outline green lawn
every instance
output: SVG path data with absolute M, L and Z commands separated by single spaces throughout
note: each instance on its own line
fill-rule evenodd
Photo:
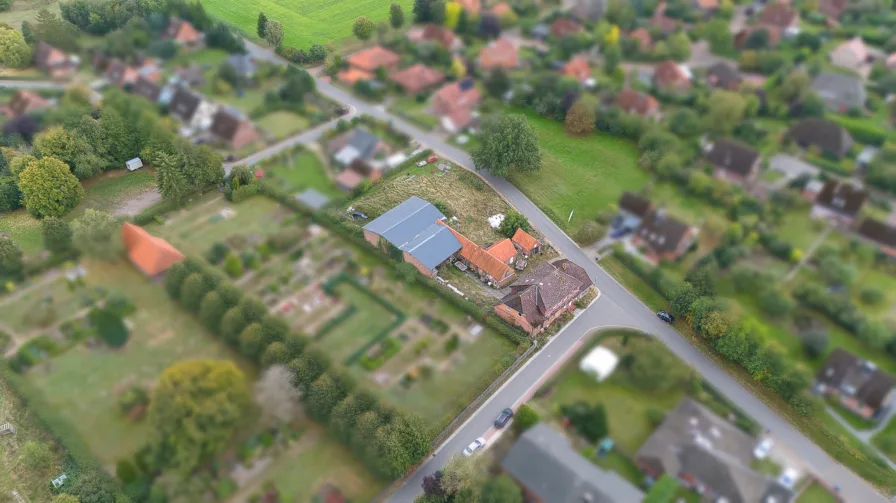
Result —
M 291 136 L 308 128 L 311 123 L 307 118 L 288 111 L 277 111 L 264 116 L 256 121 L 256 126 L 269 132 L 278 140 Z
M 585 220 L 594 219 L 598 213 L 617 201 L 623 191 L 643 188 L 650 176 L 637 166 L 638 155 L 635 144 L 630 141 L 607 135 L 596 133 L 584 138 L 571 138 L 565 133 L 562 123 L 538 116 L 532 112 L 524 111 L 530 123 L 537 133 L 542 154 L 542 166 L 539 172 L 511 176 L 510 180 L 535 203 L 573 236 Z M 566 220 L 574 209 L 574 215 L 568 225 Z
M 339 190 L 329 176 L 327 168 L 316 154 L 304 150 L 290 155 L 289 161 L 282 161 L 278 160 L 262 165 L 265 172 L 265 180 L 272 180 L 283 188 L 291 192 L 297 192 L 307 188 L 313 188 L 325 194 L 335 198 L 344 197 L 344 193 Z
M 67 319 L 79 311 L 83 307 L 78 301 L 80 296 L 86 294 L 84 290 L 72 290 L 64 276 L 41 285 L 31 287 L 23 286 L 19 288 L 23 290 L 19 295 L 0 298 L 0 310 L 4 313 L 0 325 L 8 326 L 11 330 L 21 333 L 30 330 L 37 330 L 41 328 L 35 324 L 35 320 L 43 318 L 43 314 L 49 309 L 53 314 L 45 318 L 52 324 Z
M 809 208 L 806 206 L 801 206 L 783 215 L 780 225 L 774 231 L 777 236 L 805 253 L 809 248 L 820 236 L 827 224 L 822 221 L 809 218 Z
M 839 499 L 818 482 L 814 482 L 809 487 L 805 489 L 795 501 L 795 503 L 841 503 Z
M 16 29 L 20 29 L 22 21 L 34 21 L 39 10 L 45 8 L 52 12 L 59 14 L 59 0 L 13 0 L 11 9 L 0 13 L 0 23 L 5 23 Z
M 892 460 L 896 461 L 896 419 L 891 419 L 884 428 L 872 437 L 872 443 L 877 447 Z
M 355 307 L 355 311 L 322 337 L 316 340 L 316 344 L 331 357 L 334 362 L 342 362 L 366 344 L 376 335 L 393 323 L 395 316 L 379 303 L 369 294 L 360 290 L 352 284 L 346 282 L 339 284 L 336 288 L 336 296 L 347 306 L 351 305 Z
M 144 443 L 151 431 L 148 422 L 130 423 L 122 417 L 117 404 L 119 394 L 132 385 L 152 385 L 166 368 L 177 361 L 190 358 L 240 359 L 209 335 L 196 318 L 170 300 L 161 284 L 147 280 L 125 260 L 114 264 L 96 263 L 88 265 L 87 284 L 125 293 L 138 308 L 128 319 L 132 327 L 128 344 L 114 351 L 103 347 L 95 348 L 79 345 L 54 358 L 50 369 L 31 369 L 25 377 L 42 392 L 45 399 L 74 430 L 78 432 L 91 450 L 104 465 L 111 466 L 118 460 L 131 455 Z M 243 365 L 250 374 L 253 378 L 251 369 Z
M 124 170 L 113 170 L 83 184 L 85 194 L 79 205 L 64 218 L 69 221 L 80 215 L 89 208 L 115 213 L 123 205 L 136 196 L 156 187 L 153 172 L 145 169 L 131 173 Z M 40 250 L 42 246 L 40 231 L 40 221 L 27 213 L 23 208 L 12 212 L 0 213 L 0 231 L 6 232 L 20 247 L 26 255 Z
M 427 130 L 431 130 L 439 125 L 439 119 L 434 115 L 426 110 L 428 106 L 428 102 L 418 102 L 415 96 L 407 96 L 396 101 L 393 106 L 392 110 Z
M 337 43 L 352 36 L 352 24 L 357 17 L 366 16 L 376 24 L 382 21 L 388 21 L 389 5 L 381 0 L 331 0 L 324 2 L 313 0 L 248 0 L 240 2 L 229 0 L 200 0 L 208 13 L 232 24 L 254 37 L 256 36 L 257 19 L 259 12 L 263 11 L 268 18 L 282 23 L 284 30 L 283 45 L 306 49 L 313 43 L 326 45 L 329 40 Z M 399 0 L 398 3 L 404 8 L 406 22 L 410 22 L 411 9 L 413 2 L 409 0 Z

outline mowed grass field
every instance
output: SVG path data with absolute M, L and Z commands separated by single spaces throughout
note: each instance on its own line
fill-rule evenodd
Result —
M 210 14 L 234 25 L 249 34 L 255 36 L 259 12 L 264 12 L 267 18 L 282 23 L 284 30 L 283 45 L 306 49 L 315 43 L 325 44 L 329 41 L 336 43 L 352 36 L 352 25 L 357 16 L 366 16 L 376 23 L 388 20 L 390 5 L 393 0 L 245 0 L 241 1 L 225 0 L 201 0 L 202 4 Z M 394 0 L 405 8 L 405 21 L 410 23 L 412 0 Z
M 559 224 L 565 226 L 567 233 L 573 236 L 585 221 L 593 219 L 603 210 L 608 209 L 625 190 L 635 191 L 643 187 L 649 180 L 649 175 L 637 166 L 638 155 L 635 143 L 620 138 L 598 133 L 578 138 L 571 137 L 565 133 L 563 124 L 538 116 L 533 112 L 523 111 L 536 133 L 542 156 L 542 166 L 539 172 L 511 176 L 510 181 Z M 566 223 L 571 211 L 575 211 L 571 219 Z

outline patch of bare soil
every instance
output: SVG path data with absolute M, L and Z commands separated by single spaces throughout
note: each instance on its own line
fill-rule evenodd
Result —
M 151 189 L 141 193 L 130 197 L 119 205 L 112 213 L 116 216 L 133 216 L 139 214 L 144 210 L 160 202 L 162 199 L 161 193 L 156 189 Z

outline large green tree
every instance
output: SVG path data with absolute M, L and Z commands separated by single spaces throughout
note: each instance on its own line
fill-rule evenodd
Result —
M 267 18 L 263 12 L 259 12 L 257 23 L 256 32 L 259 38 L 265 39 L 267 20 Z
M 202 360 L 187 360 L 169 367 L 162 375 L 152 394 L 148 417 L 153 432 L 157 453 L 167 466 L 185 475 L 190 473 L 204 461 L 212 458 L 224 450 L 245 417 L 245 412 L 251 403 L 244 373 L 232 361 Z
M 102 172 L 106 162 L 100 157 L 91 141 L 90 135 L 86 134 L 86 127 L 74 129 L 67 129 L 60 126 L 53 126 L 42 132 L 35 137 L 33 146 L 35 155 L 41 157 L 53 156 L 66 163 L 77 178 L 83 180 L 94 176 Z M 90 118 L 83 118 L 78 120 L 80 125 L 81 121 L 96 122 Z
M 68 223 L 61 219 L 56 217 L 46 217 L 41 221 L 42 239 L 44 248 L 53 253 L 59 255 L 65 255 L 69 253 L 73 250 L 72 235 L 72 231 Z
M 505 177 L 514 172 L 526 172 L 539 171 L 541 164 L 541 156 L 538 146 L 537 135 L 524 116 L 520 114 L 510 114 L 490 118 L 485 121 L 480 139 L 481 143 L 480 147 L 473 153 L 472 157 L 477 170 L 485 170 L 495 176 Z
M 284 36 L 284 30 L 281 23 L 273 20 L 267 20 L 265 28 L 265 40 L 275 48 L 279 48 L 282 44 Z
M 31 160 L 18 175 L 18 185 L 23 195 L 25 206 L 29 213 L 38 218 L 50 216 L 62 216 L 75 208 L 83 196 L 84 191 L 77 179 L 71 172 L 68 165 L 56 157 L 45 157 L 37 160 Z
M 307 412 L 310 417 L 321 422 L 327 422 L 334 408 L 347 396 L 351 386 L 344 376 L 336 373 L 327 372 L 318 377 L 308 388 L 307 392 L 302 397 Z
M 0 280 L 5 281 L 13 280 L 17 281 L 22 279 L 24 275 L 24 263 L 21 250 L 15 242 L 8 236 L 0 234 Z
M 31 50 L 25 41 L 22 34 L 16 30 L 11 28 L 0 26 L 0 65 L 6 66 L 12 68 L 23 68 L 27 66 L 31 63 Z
M 369 39 L 373 33 L 375 26 L 373 22 L 367 16 L 361 16 L 356 18 L 353 24 L 352 30 L 354 35 L 361 41 L 365 41 Z
M 704 118 L 706 129 L 722 135 L 730 135 L 734 130 L 742 121 L 746 110 L 746 101 L 742 95 L 732 91 L 716 91 L 711 94 L 707 104 L 706 114 Z
M 404 22 L 404 13 L 403 9 L 401 5 L 393 2 L 390 6 L 390 24 L 392 28 L 397 30 L 403 26 Z
M 84 255 L 103 260 L 111 261 L 120 257 L 123 249 L 121 234 L 121 224 L 115 217 L 107 213 L 92 209 L 87 209 L 84 214 L 73 221 L 71 225 L 74 247 Z
M 523 499 L 521 489 L 508 474 L 503 474 L 489 480 L 482 486 L 479 499 L 480 503 L 522 503 Z

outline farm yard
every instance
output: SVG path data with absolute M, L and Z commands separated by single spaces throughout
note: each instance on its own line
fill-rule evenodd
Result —
M 388 5 L 376 0 L 331 0 L 324 2 L 309 0 L 250 0 L 243 2 L 235 2 L 228 0 L 201 0 L 202 4 L 210 14 L 235 26 L 252 38 L 256 38 L 256 23 L 259 12 L 264 12 L 268 18 L 280 22 L 284 27 L 284 45 L 307 50 L 312 43 L 325 44 L 329 41 L 338 43 L 352 36 L 351 29 L 353 20 L 359 16 L 367 16 L 375 23 L 388 20 Z M 401 0 L 397 2 L 409 13 L 412 3 L 408 0 Z

